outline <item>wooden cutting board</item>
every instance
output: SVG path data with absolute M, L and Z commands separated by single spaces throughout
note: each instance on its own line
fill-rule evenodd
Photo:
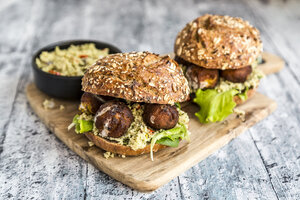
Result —
M 43 101 L 51 98 L 37 89 L 35 85 L 32 83 L 26 87 L 26 92 L 29 103 L 34 111 L 52 132 L 72 150 L 84 159 L 91 163 L 100 170 L 117 180 L 135 189 L 142 191 L 153 191 L 171 180 L 196 164 L 223 146 L 253 125 L 266 117 L 276 109 L 276 103 L 269 98 L 261 94 L 257 93 L 244 104 L 237 108 L 246 111 L 244 122 L 234 114 L 230 115 L 224 122 L 205 124 L 200 124 L 194 114 L 199 108 L 193 104 L 187 104 L 183 109 L 190 115 L 190 122 L 191 142 L 182 141 L 178 148 L 166 148 L 154 154 L 154 161 L 151 161 L 149 154 L 133 157 L 122 158 L 118 157 L 105 159 L 103 155 L 104 151 L 94 146 L 89 147 L 87 138 L 83 135 L 76 134 L 74 130 L 68 131 L 67 127 L 71 122 L 73 117 L 77 112 L 78 102 L 53 99 L 56 105 L 55 109 L 45 110 L 42 105 Z M 280 70 L 285 64 L 279 57 L 265 52 L 263 56 L 265 63 L 258 66 L 267 74 L 274 73 Z M 59 110 L 60 104 L 66 108 Z

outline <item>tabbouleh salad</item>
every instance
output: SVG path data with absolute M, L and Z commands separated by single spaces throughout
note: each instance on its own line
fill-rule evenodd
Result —
M 62 49 L 58 46 L 56 46 L 54 51 L 44 51 L 40 54 L 39 58 L 36 58 L 36 63 L 39 68 L 44 71 L 55 75 L 68 76 L 82 76 L 88 67 L 92 65 L 97 60 L 109 54 L 109 49 L 107 48 L 101 50 L 96 48 L 94 43 L 86 43 L 88 44 L 76 45 L 72 45 L 66 49 Z

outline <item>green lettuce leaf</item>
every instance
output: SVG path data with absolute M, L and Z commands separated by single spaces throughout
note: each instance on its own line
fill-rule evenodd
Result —
M 173 128 L 168 130 L 164 130 L 154 135 L 151 140 L 150 149 L 151 160 L 153 160 L 153 147 L 156 143 L 166 145 L 166 146 L 177 147 L 180 139 L 189 141 L 189 135 L 186 126 L 183 124 L 179 124 L 179 125 Z
M 80 129 L 79 128 L 79 133 L 83 133 L 91 131 L 93 128 L 93 121 L 79 120 L 77 121 L 79 121 L 79 125 Z
M 246 88 L 243 92 L 238 94 L 239 97 L 242 101 L 246 101 L 248 97 L 247 94 L 247 93 L 249 89 L 247 86 Z
M 172 139 L 165 137 L 167 138 L 162 138 L 155 143 L 159 144 L 172 147 L 178 147 L 180 141 L 179 138 Z
M 83 133 L 91 131 L 93 128 L 93 121 L 89 121 L 81 119 L 79 119 L 79 115 L 78 114 L 74 116 L 72 123 L 73 124 L 75 125 L 75 132 L 78 133 Z
M 219 121 L 223 121 L 226 117 L 232 113 L 233 113 L 233 109 L 236 105 L 236 104 L 233 99 L 234 96 L 239 93 L 238 90 L 234 89 L 229 90 L 224 92 L 218 92 L 214 89 L 208 89 L 204 91 L 200 89 L 198 89 L 196 93 L 196 97 L 192 100 L 200 106 L 200 111 L 194 114 L 198 117 L 198 118 L 201 123 L 215 122 Z
M 180 103 L 177 103 L 176 101 L 175 106 L 180 109 L 181 109 L 181 107 Z

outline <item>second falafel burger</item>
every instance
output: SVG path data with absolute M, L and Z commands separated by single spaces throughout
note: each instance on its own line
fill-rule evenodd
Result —
M 69 128 L 75 127 L 76 133 L 84 133 L 87 138 L 97 146 L 106 151 L 120 155 L 130 156 L 134 156 L 146 153 L 151 153 L 151 158 L 153 161 L 153 153 L 168 146 L 176 148 L 181 140 L 189 140 L 188 124 L 189 120 L 188 115 L 180 109 L 179 102 L 183 102 L 187 100 L 190 92 L 187 81 L 181 69 L 176 62 L 168 56 L 160 57 L 159 55 L 147 52 L 132 52 L 130 53 L 113 54 L 100 59 L 87 70 L 82 80 L 82 89 L 85 93 L 82 96 L 79 108 L 81 113 L 75 116 L 72 123 Z
M 195 114 L 201 123 L 221 121 L 234 111 L 235 106 L 242 103 L 252 96 L 259 84 L 260 80 L 264 75 L 257 67 L 258 62 L 261 60 L 262 44 L 259 31 L 248 23 L 240 18 L 236 18 L 228 16 L 220 16 L 207 14 L 198 18 L 187 24 L 181 32 L 179 32 L 175 41 L 174 51 L 176 56 L 175 59 L 183 68 L 189 83 L 191 90 L 196 96 L 193 101 L 200 106 L 200 111 Z

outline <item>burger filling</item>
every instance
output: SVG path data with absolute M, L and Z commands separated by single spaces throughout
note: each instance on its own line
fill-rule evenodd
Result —
M 252 73 L 250 73 L 249 77 L 244 81 L 246 82 L 239 83 L 235 83 L 227 80 L 221 77 L 219 82 L 215 88 L 218 92 L 225 92 L 232 89 L 235 89 L 239 91 L 239 93 L 242 93 L 248 89 L 253 88 L 257 88 L 259 84 L 260 79 L 264 77 L 264 75 L 261 70 L 257 69 L 256 67 L 252 67 Z
M 260 80 L 264 75 L 256 66 L 261 63 L 261 58 L 259 58 L 251 65 L 235 70 L 226 70 L 206 69 L 187 62 L 179 58 L 175 59 L 182 65 L 189 83 L 192 93 L 195 93 L 195 98 L 192 100 L 200 106 L 200 111 L 195 114 L 201 123 L 206 123 L 211 122 L 222 121 L 229 115 L 234 112 L 236 105 L 233 97 L 238 96 L 243 101 L 248 99 L 247 92 L 251 89 L 257 88 Z
M 75 116 L 72 123 L 69 127 L 69 129 L 75 126 L 76 133 L 92 132 L 96 135 L 121 145 L 128 146 L 134 150 L 142 149 L 149 145 L 151 149 L 151 159 L 153 159 L 153 155 L 152 150 L 155 144 L 160 144 L 173 147 L 177 147 L 180 140 L 189 140 L 188 124 L 189 120 L 188 116 L 185 112 L 181 110 L 179 104 L 173 105 L 148 104 L 131 102 L 126 102 L 116 99 L 107 101 L 101 105 L 98 109 L 94 109 L 94 106 L 99 106 L 98 103 L 95 103 L 95 99 L 99 99 L 99 97 L 88 93 L 84 93 L 79 107 L 82 113 Z M 90 112 L 93 110 L 98 110 L 95 112 Z

